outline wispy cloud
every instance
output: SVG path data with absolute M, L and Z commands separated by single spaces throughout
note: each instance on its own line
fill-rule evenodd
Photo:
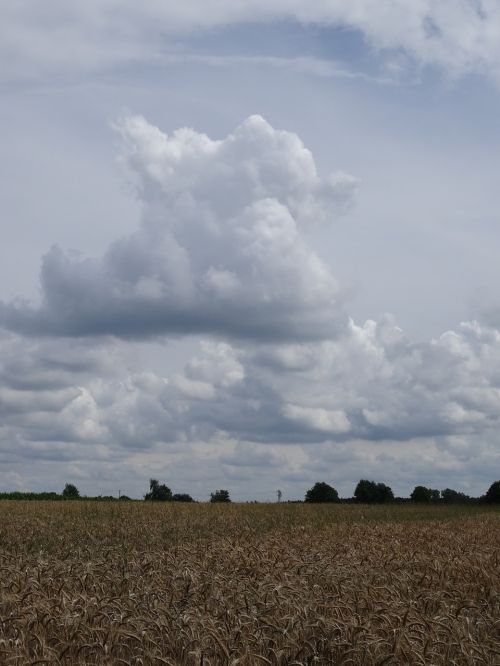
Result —
M 113 0 L 95 0 L 83 4 L 49 0 L 38 6 L 17 0 L 4 0 L 0 7 L 0 53 L 2 57 L 1 78 L 10 79 L 14 76 L 31 76 L 36 72 L 82 69 L 98 70 L 114 65 L 154 59 L 165 50 L 165 45 L 207 29 L 220 28 L 251 22 L 270 23 L 290 19 L 304 25 L 315 25 L 327 28 L 346 28 L 357 30 L 373 48 L 382 52 L 403 52 L 421 66 L 433 65 L 441 68 L 448 76 L 457 77 L 473 72 L 488 76 L 498 82 L 500 74 L 500 7 L 495 0 L 442 0 L 438 3 L 430 3 L 426 0 L 349 0 L 333 0 L 327 3 L 312 3 L 305 0 L 244 0 L 240 2 L 221 0 L 207 4 L 201 0 L 187 0 L 183 2 L 146 0 L 139 4 L 130 0 L 120 3 L 118 10 Z M 321 76 L 359 76 L 355 73 L 300 57 L 285 64 Z M 278 59 L 267 63 L 273 66 L 284 66 Z
M 216 55 L 181 52 L 166 53 L 158 57 L 158 61 L 167 64 L 193 63 L 216 67 L 240 67 L 244 66 L 263 67 L 271 67 L 314 76 L 327 79 L 334 78 L 363 81 L 374 84 L 389 85 L 394 84 L 394 78 L 387 76 L 375 76 L 359 71 L 350 70 L 341 64 L 332 60 L 322 59 L 311 56 L 281 57 L 266 55 Z

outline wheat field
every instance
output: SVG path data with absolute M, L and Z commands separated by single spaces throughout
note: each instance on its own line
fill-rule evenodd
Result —
M 500 664 L 500 512 L 480 508 L 275 505 L 235 505 L 69 502 L 6 502 L 0 504 L 0 665 L 18 666 L 41 664 L 90 665 L 185 665 L 436 664 Z

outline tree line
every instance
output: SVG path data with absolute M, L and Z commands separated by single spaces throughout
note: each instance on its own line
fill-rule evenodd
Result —
M 130 497 L 120 494 L 118 498 L 109 495 L 89 496 L 82 496 L 75 484 L 67 483 L 61 493 L 51 492 L 23 492 L 17 491 L 0 493 L 0 500 L 26 500 L 30 501 L 43 500 L 59 501 L 60 500 L 86 500 L 109 501 L 131 501 Z M 153 501 L 194 502 L 193 498 L 188 493 L 172 493 L 171 489 L 164 484 L 160 484 L 157 479 L 151 479 L 149 492 L 144 495 L 144 501 Z M 230 494 L 228 490 L 224 489 L 219 489 L 210 494 L 210 502 L 221 503 L 231 502 Z
M 173 494 L 170 488 L 164 484 L 160 484 L 157 479 L 150 479 L 150 491 L 144 495 L 144 501 L 161 501 L 194 502 L 193 498 L 188 494 Z M 222 502 L 224 503 L 231 502 L 229 491 L 225 489 L 219 489 L 210 494 L 210 502 Z
M 438 503 L 446 504 L 467 503 L 479 503 L 500 504 L 500 480 L 493 482 L 484 495 L 478 498 L 474 498 L 452 489 L 437 490 L 420 485 L 415 486 L 409 498 L 399 498 L 395 497 L 391 488 L 384 483 L 363 479 L 357 484 L 352 498 L 341 499 L 336 489 L 327 483 L 323 482 L 317 482 L 306 493 L 303 501 L 307 503 L 321 503 L 354 502 L 368 504 L 381 503 L 406 502 L 410 501 L 423 504 Z M 82 496 L 75 484 L 67 483 L 61 493 L 51 492 L 34 493 L 30 492 L 14 492 L 0 493 L 0 499 L 19 500 L 75 500 L 82 499 L 102 501 L 131 501 L 130 497 L 121 494 L 118 498 L 111 496 L 98 496 L 94 497 Z M 166 485 L 161 483 L 156 479 L 150 479 L 149 490 L 144 496 L 144 501 L 165 502 L 194 502 L 193 498 L 188 493 L 175 493 Z M 231 503 L 230 491 L 226 489 L 218 489 L 211 493 L 209 499 L 210 503 Z
M 455 503 L 500 503 L 500 481 L 493 482 L 484 495 L 479 498 L 473 498 L 463 493 L 447 488 L 442 491 L 419 485 L 414 488 L 409 499 L 403 498 L 395 498 L 392 489 L 384 483 L 361 479 L 356 486 L 352 500 L 341 500 L 336 489 L 325 482 L 318 482 L 310 489 L 306 493 L 304 501 L 312 503 L 327 503 L 345 501 L 352 501 L 369 504 L 378 503 L 389 503 L 397 501 L 412 501 L 418 503 L 442 503 L 446 504 Z

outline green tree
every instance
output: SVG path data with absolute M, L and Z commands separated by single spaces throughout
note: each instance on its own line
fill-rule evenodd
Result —
M 80 497 L 80 494 L 76 486 L 72 484 L 67 483 L 65 486 L 63 492 L 62 490 L 62 495 L 64 499 L 76 499 Z
M 210 501 L 212 503 L 226 503 L 231 502 L 229 491 L 224 489 L 220 489 L 211 494 Z
M 428 488 L 420 485 L 415 487 L 410 496 L 411 500 L 418 503 L 427 503 L 431 502 L 432 496 L 432 491 Z
M 487 503 L 496 503 L 496 504 L 500 503 L 500 480 L 492 483 L 485 495 L 484 498 Z
M 324 482 L 317 482 L 313 487 L 306 492 L 305 498 L 305 502 L 318 503 L 330 503 L 339 501 L 338 493 L 336 489 Z
M 171 490 L 167 486 L 163 484 L 159 484 L 158 480 L 154 479 L 150 479 L 150 492 L 145 495 L 144 498 L 147 501 L 172 501 L 172 494 Z
M 354 492 L 354 496 L 357 502 L 364 503 L 386 503 L 394 500 L 394 496 L 391 488 L 383 483 L 376 483 L 373 481 L 362 479 L 358 483 Z

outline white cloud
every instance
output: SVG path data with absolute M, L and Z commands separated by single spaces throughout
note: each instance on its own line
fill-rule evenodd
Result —
M 317 431 L 328 433 L 333 436 L 339 433 L 347 433 L 350 429 L 350 423 L 343 410 L 329 410 L 321 408 L 311 407 L 306 407 L 294 404 L 285 404 L 283 411 L 284 417 Z
M 139 116 L 125 119 L 120 127 L 126 146 L 124 158 L 133 170 L 137 191 L 143 205 L 143 223 L 137 232 L 114 242 L 101 260 L 83 259 L 53 247 L 44 257 L 41 273 L 42 303 L 38 310 L 21 304 L 0 305 L 0 318 L 6 326 L 24 333 L 81 336 L 109 334 L 127 338 L 206 333 L 248 338 L 319 338 L 332 335 L 344 323 L 339 308 L 339 289 L 327 265 L 308 247 L 304 231 L 310 225 L 331 222 L 351 203 L 356 181 L 341 172 L 322 178 L 317 172 L 314 159 L 296 134 L 273 129 L 262 117 L 253 115 L 223 140 L 214 140 L 189 128 L 180 129 L 168 136 Z

